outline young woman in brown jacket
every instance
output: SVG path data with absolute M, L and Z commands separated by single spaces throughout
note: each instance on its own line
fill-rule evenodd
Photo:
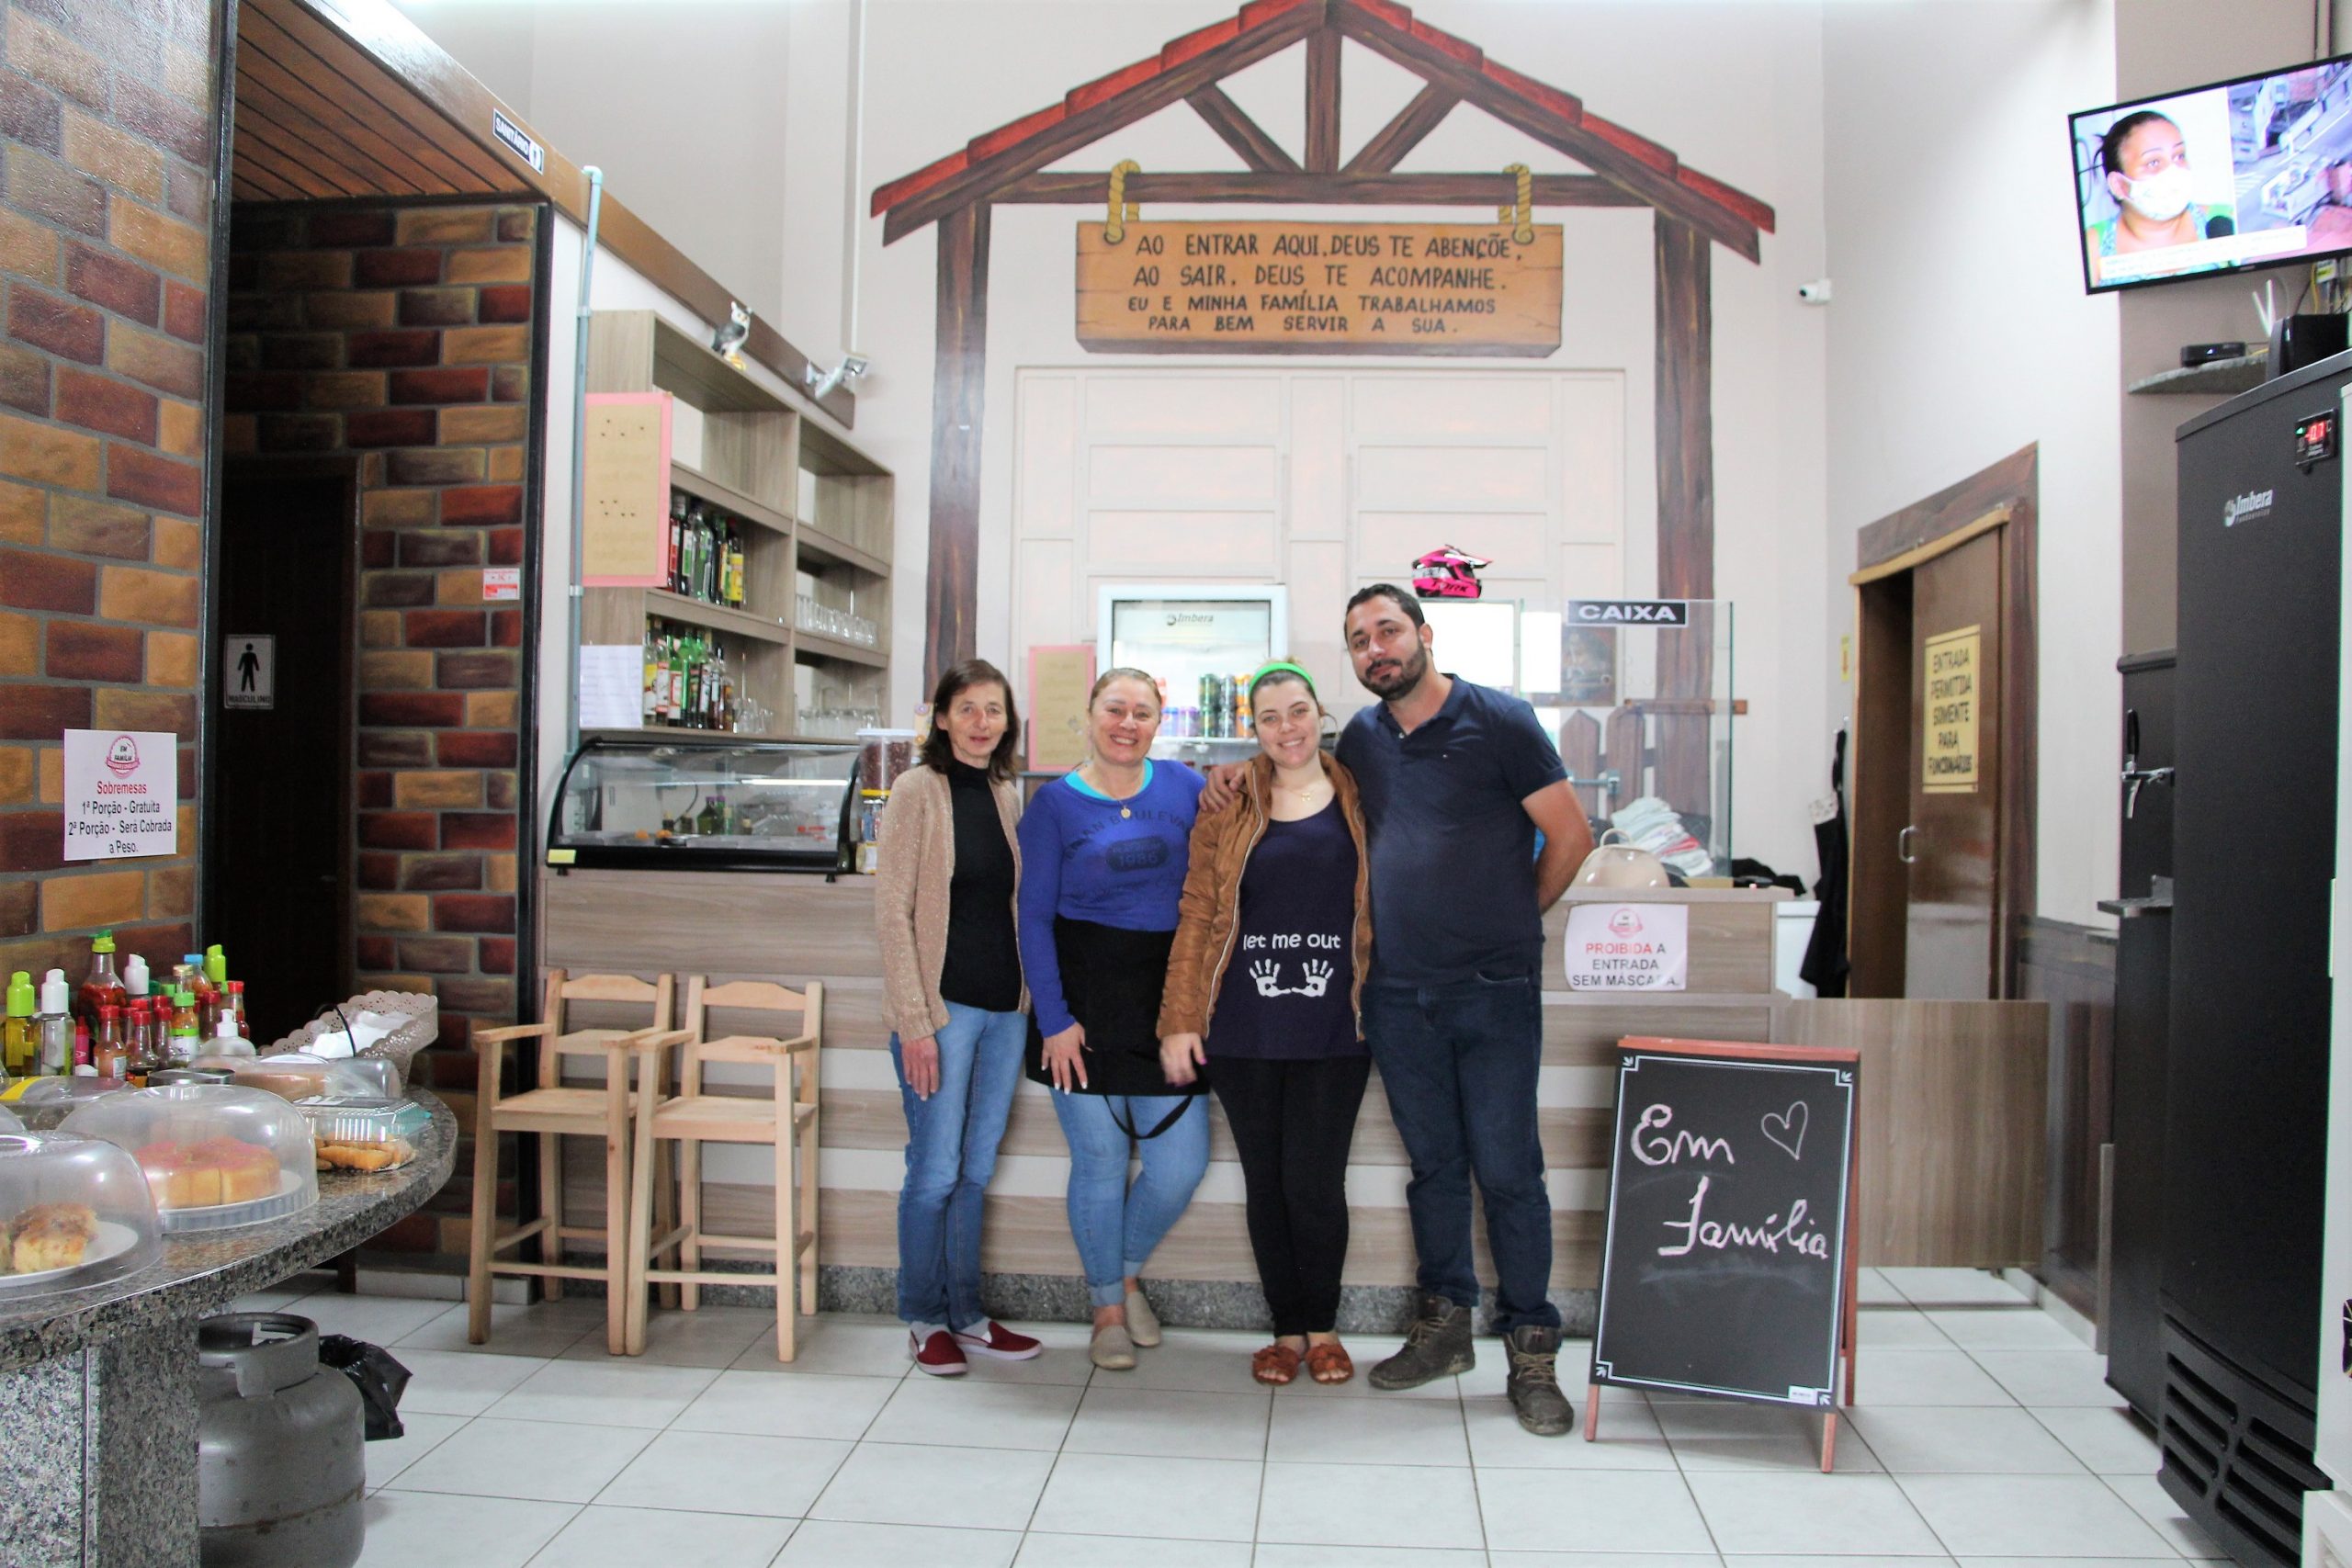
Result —
M 887 1019 L 909 1133 L 899 1217 L 899 1304 L 916 1366 L 935 1376 L 960 1375 L 971 1356 L 1023 1360 L 1038 1355 L 1040 1344 L 986 1317 L 979 1299 L 982 1204 L 1022 1071 L 1028 1004 L 1015 932 L 1021 795 L 1013 767 L 1019 728 L 1008 683 L 996 666 L 974 660 L 947 671 L 936 689 L 921 762 L 897 780 L 882 818 L 875 904 Z
M 1303 1362 L 1317 1382 L 1344 1382 L 1354 1370 L 1335 1329 L 1349 1227 L 1344 1169 L 1370 1067 L 1358 1010 L 1372 953 L 1364 826 L 1352 776 L 1319 747 L 1322 709 L 1305 670 L 1283 660 L 1262 667 L 1248 689 L 1260 749 L 1235 805 L 1197 819 L 1159 1018 L 1163 1069 L 1170 1083 L 1185 1083 L 1214 1055 L 1214 1089 L 1226 1110 L 1245 1176 L 1247 1224 L 1277 1338 L 1252 1357 L 1252 1376 L 1269 1385 L 1294 1382 Z

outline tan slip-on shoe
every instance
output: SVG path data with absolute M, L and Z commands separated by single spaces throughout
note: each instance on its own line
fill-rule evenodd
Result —
M 1125 1304 L 1128 1333 L 1134 1344 L 1140 1348 L 1157 1348 L 1162 1341 L 1161 1326 L 1145 1293 L 1139 1289 L 1127 1292 Z
M 1104 1370 L 1132 1370 L 1136 1364 L 1136 1348 L 1127 1328 L 1119 1324 L 1108 1324 L 1096 1328 L 1091 1337 L 1089 1354 L 1093 1366 Z

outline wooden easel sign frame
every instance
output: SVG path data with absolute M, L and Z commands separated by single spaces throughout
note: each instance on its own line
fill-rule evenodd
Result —
M 1838 1405 L 1854 1402 L 1859 1235 L 1858 1050 L 1634 1037 L 1621 1041 L 1596 1328 L 1586 1406 L 1585 1440 L 1597 1440 L 1603 1384 L 1819 1409 L 1824 1416 L 1820 1469 L 1832 1470 Z

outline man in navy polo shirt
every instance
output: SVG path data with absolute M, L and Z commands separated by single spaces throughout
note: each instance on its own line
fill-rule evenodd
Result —
M 1555 1371 L 1561 1318 L 1547 1296 L 1554 1248 L 1535 1099 L 1541 1051 L 1541 914 L 1559 898 L 1592 845 L 1587 820 L 1558 755 L 1526 701 L 1434 670 L 1430 659 L 1433 633 L 1410 591 L 1378 583 L 1350 599 L 1344 628 L 1357 678 L 1383 702 L 1356 715 L 1340 739 L 1336 755 L 1355 774 L 1367 822 L 1374 953 L 1363 1024 L 1414 1171 L 1408 1195 L 1419 1261 L 1419 1311 L 1404 1347 L 1368 1374 L 1374 1388 L 1400 1391 L 1472 1368 L 1472 1314 L 1480 1295 L 1472 1256 L 1472 1179 L 1482 1195 L 1498 1283 L 1494 1321 L 1511 1358 L 1507 1388 L 1522 1426 L 1542 1436 L 1566 1433 L 1571 1415 Z

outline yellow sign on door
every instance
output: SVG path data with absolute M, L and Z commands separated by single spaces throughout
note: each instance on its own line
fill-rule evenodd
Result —
M 1923 790 L 1929 794 L 1973 794 L 1979 788 L 1979 681 L 1982 666 L 1981 626 L 1973 626 L 1927 638 L 1924 645 L 1926 694 L 1923 744 Z

